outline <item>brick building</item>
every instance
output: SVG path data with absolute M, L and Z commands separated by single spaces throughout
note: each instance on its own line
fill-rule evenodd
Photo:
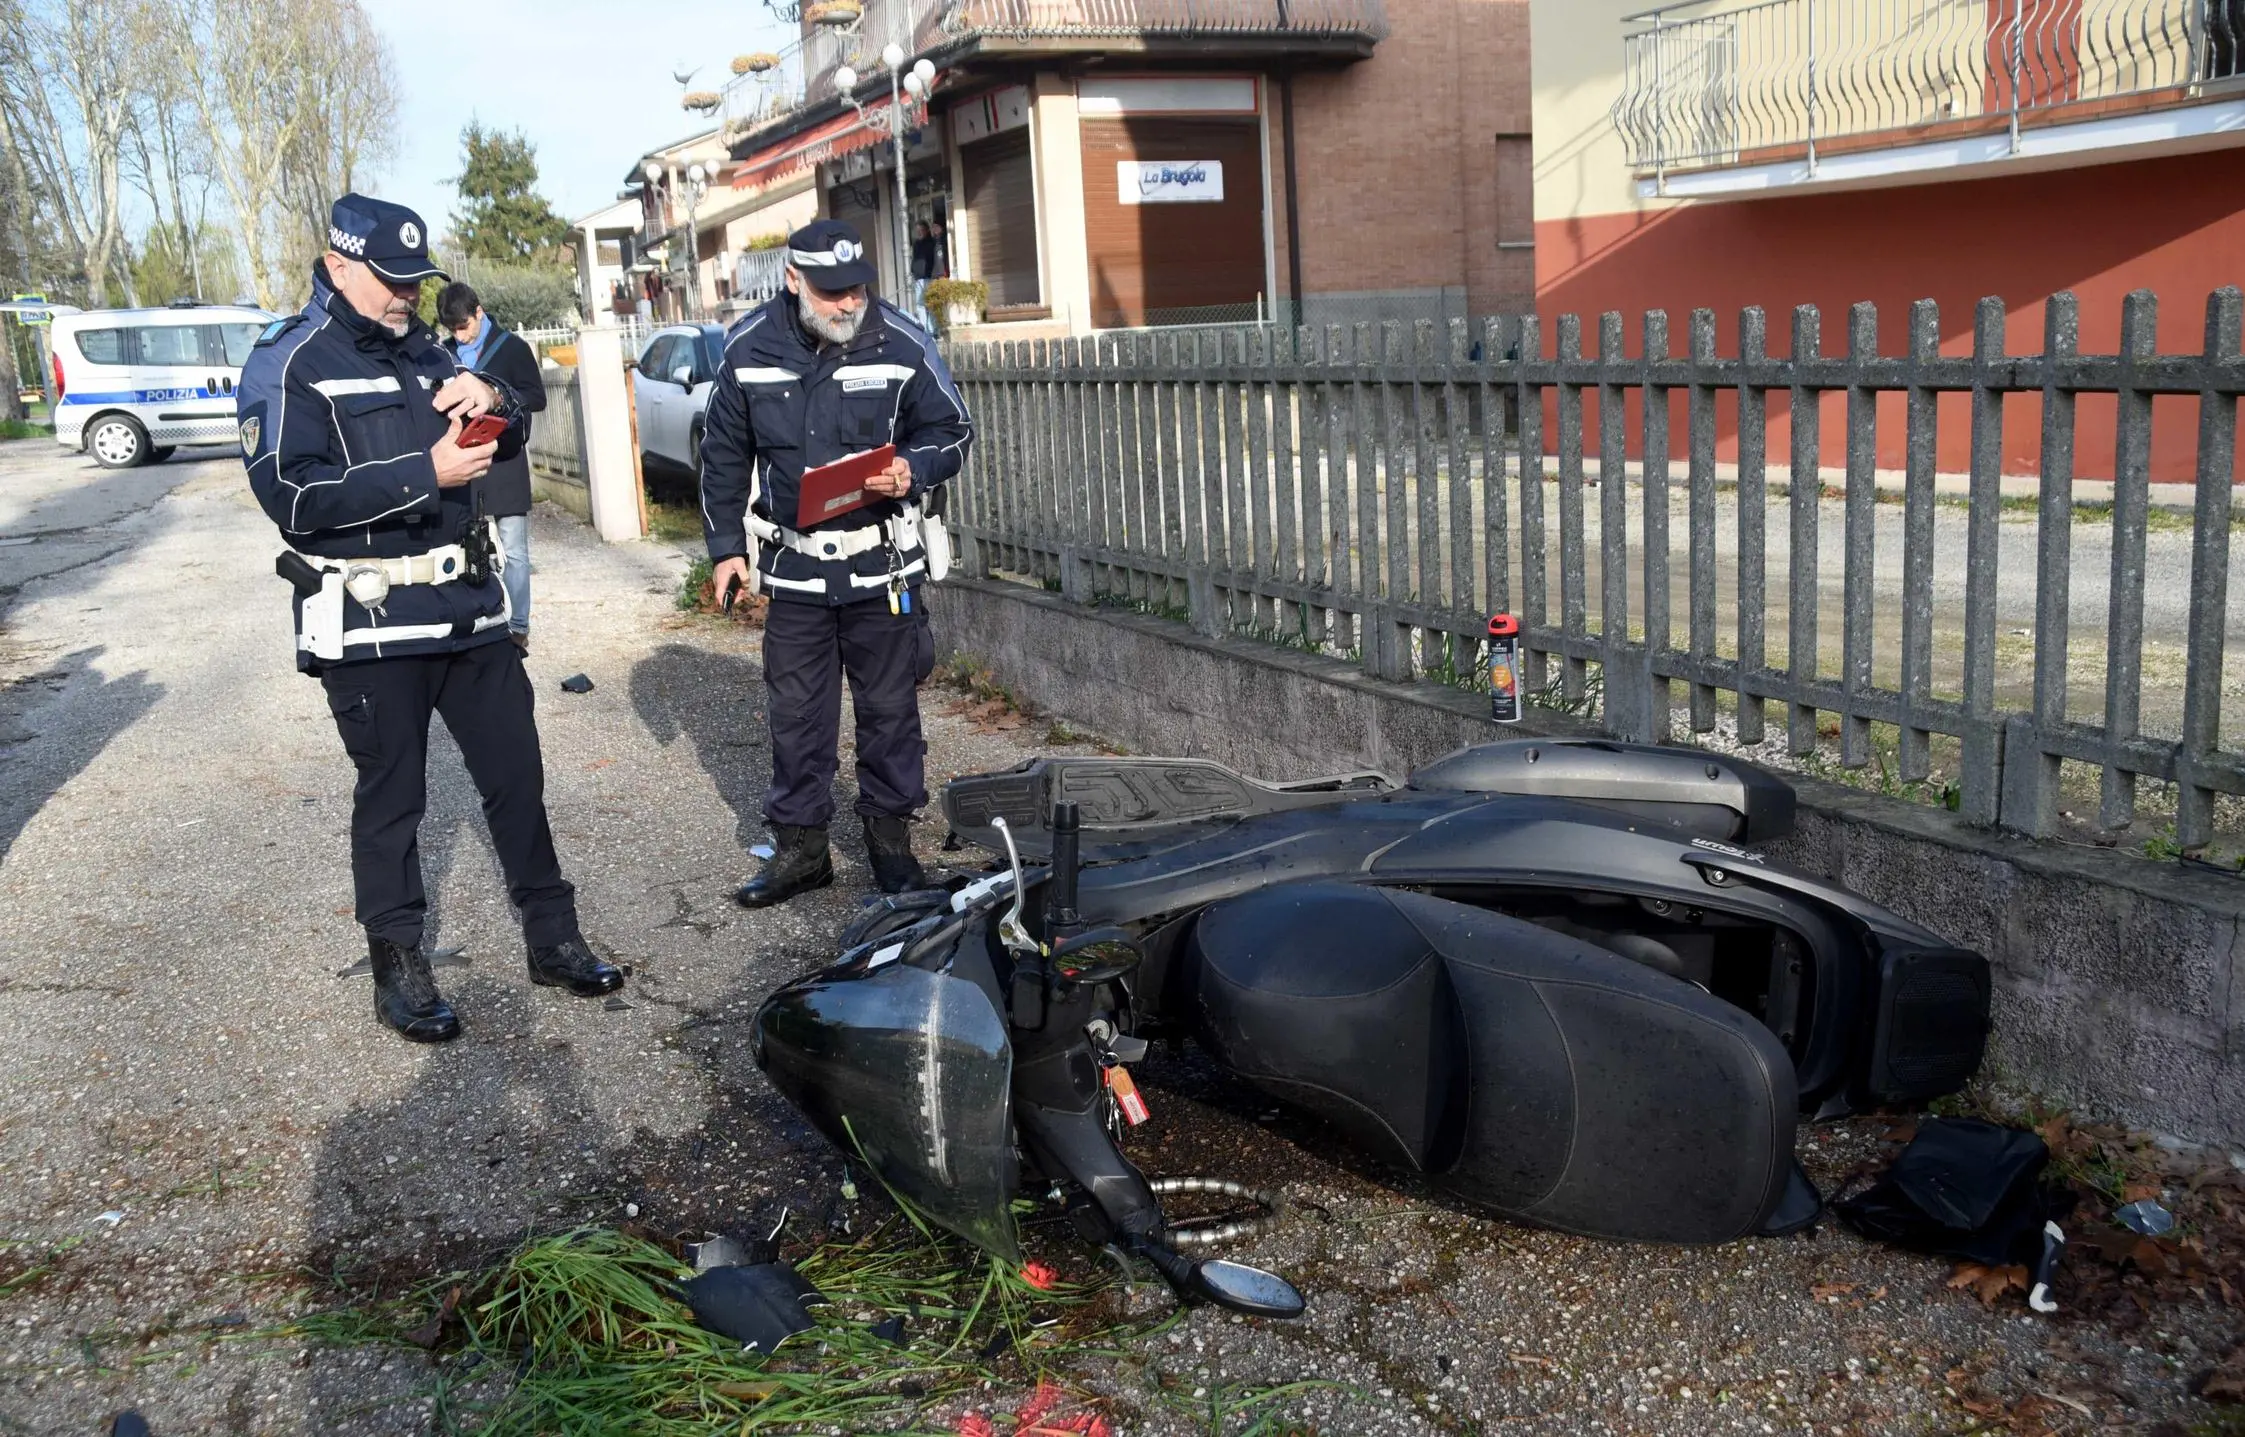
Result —
M 905 225 L 944 223 L 952 275 L 988 285 L 992 336 L 1080 333 L 1121 326 L 1298 317 L 1312 323 L 1457 317 L 1519 308 L 1534 278 L 1526 0 L 1069 0 L 870 1 L 849 29 L 806 23 L 803 41 L 784 55 L 764 57 L 725 93 L 724 121 L 735 183 L 769 185 L 785 173 L 812 173 L 821 213 L 852 219 L 873 243 L 887 293 L 907 293 Z M 904 98 L 905 198 L 898 200 L 885 43 L 937 68 L 925 99 Z M 834 84 L 846 66 L 859 81 L 847 99 Z
M 1867 299 L 1879 305 L 1882 353 L 1901 352 L 1912 301 L 1938 301 L 1944 353 L 1970 353 L 1976 302 L 1991 295 L 2007 302 L 2009 352 L 2042 353 L 2047 297 L 2064 289 L 2079 296 L 2083 351 L 2116 352 L 2123 298 L 2137 287 L 2158 292 L 2160 349 L 2198 351 L 2209 291 L 2245 279 L 2245 0 L 1733 0 L 1646 10 L 1644 0 L 1533 0 L 1537 308 L 1545 317 L 1613 311 L 1635 314 L 1665 308 L 1679 337 L 1691 308 L 1715 309 L 1724 353 L 1735 353 L 1738 310 L 1756 304 L 1769 312 L 1772 353 L 1788 350 L 1788 311 L 1805 302 L 1821 307 L 1825 352 L 1844 351 L 1848 306 Z M 2154 405 L 2153 479 L 2188 480 L 2196 448 L 2195 401 L 2177 398 Z M 2109 478 L 2114 458 L 2114 406 L 2083 401 L 2077 439 L 2081 477 Z M 2039 452 L 2039 404 L 2025 395 L 2006 407 L 2005 461 L 2010 472 L 2031 472 Z M 1966 469 L 1970 428 L 1961 398 L 1942 402 L 1939 468 Z M 1902 464 L 1899 410 L 1881 425 L 1881 464 Z M 1831 395 L 1824 426 L 1827 462 L 1837 462 L 1842 396 Z M 1773 416 L 1772 453 L 1788 442 L 1781 416 Z

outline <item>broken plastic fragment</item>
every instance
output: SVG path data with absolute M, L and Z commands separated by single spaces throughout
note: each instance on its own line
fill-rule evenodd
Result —
M 126 1216 L 125 1210 L 111 1210 L 99 1214 L 93 1221 L 115 1227 L 123 1221 Z
M 562 680 L 559 686 L 566 692 L 577 694 L 585 694 L 593 691 L 594 685 L 588 676 L 582 673 L 578 673 Z
M 717 1235 L 697 1244 L 685 1244 L 684 1255 L 700 1271 L 741 1265 L 744 1255 L 741 1245 L 732 1237 Z
M 751 846 L 748 850 L 749 855 L 760 860 L 772 859 L 776 852 L 774 845 L 767 843 L 760 843 Z
M 1021 1270 L 1021 1277 L 1030 1286 L 1041 1291 L 1050 1291 L 1058 1281 L 1058 1274 L 1047 1265 L 1035 1261 L 1031 1261 L 1024 1264 Z
M 784 1262 L 749 1266 L 715 1266 L 684 1285 L 684 1294 L 700 1326 L 770 1354 L 790 1335 L 814 1326 L 803 1307 L 828 1300 Z
M 2170 1211 L 2155 1199 L 2143 1199 L 2118 1208 L 2114 1214 L 2115 1220 L 2132 1231 L 2145 1236 L 2159 1237 L 2173 1230 L 2176 1220 Z

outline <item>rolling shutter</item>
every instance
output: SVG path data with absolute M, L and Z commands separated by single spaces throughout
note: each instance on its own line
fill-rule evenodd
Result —
M 987 284 L 990 309 L 1041 304 L 1033 173 L 1028 129 L 1019 129 L 962 147 L 961 152 L 973 276 Z
M 1086 231 L 1094 325 L 1108 327 L 1208 319 L 1246 319 L 1266 285 L 1260 127 L 1254 117 L 1127 117 L 1086 119 L 1081 123 Z M 1117 164 L 1150 161 L 1220 164 L 1222 200 L 1123 204 Z M 1220 307 L 1247 308 L 1226 314 Z

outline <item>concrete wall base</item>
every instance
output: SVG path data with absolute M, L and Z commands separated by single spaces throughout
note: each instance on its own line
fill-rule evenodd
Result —
M 2191 1140 L 2245 1148 L 2245 985 L 2236 979 L 2245 882 L 2109 852 L 2038 843 L 1966 826 L 1950 814 L 1808 778 L 1791 778 L 1802 800 L 1797 834 L 1767 848 L 1773 859 L 1837 880 L 1991 959 L 1996 981 L 1996 1023 L 1987 1072 L 1996 1082 L 2090 1114 Z M 1026 701 L 1138 752 L 1207 757 L 1268 780 L 1371 767 L 1397 776 L 1455 747 L 1500 736 L 1482 697 L 1430 684 L 1378 682 L 1345 662 L 1239 639 L 1199 637 L 1181 623 L 1071 603 L 1053 593 L 995 581 L 953 579 L 930 596 L 939 649 L 973 655 Z M 1539 712 L 1539 727 L 1503 730 L 1507 734 L 1582 732 Z

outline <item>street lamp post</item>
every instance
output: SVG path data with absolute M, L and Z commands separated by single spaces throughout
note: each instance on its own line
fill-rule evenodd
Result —
M 699 162 L 688 167 L 686 193 L 688 213 L 686 256 L 687 263 L 688 317 L 698 321 L 702 316 L 699 265 L 698 204 L 713 173 Z
M 907 121 L 901 91 L 921 100 L 927 95 L 936 71 L 932 62 L 923 56 L 907 68 L 904 48 L 893 41 L 884 48 L 880 57 L 889 79 L 892 104 L 885 117 L 868 116 L 853 93 L 859 77 L 847 64 L 836 69 L 834 80 L 841 97 L 867 123 L 886 132 L 891 141 L 897 191 L 896 250 L 899 307 L 904 307 L 910 295 L 910 242 L 906 164 L 904 138 Z

